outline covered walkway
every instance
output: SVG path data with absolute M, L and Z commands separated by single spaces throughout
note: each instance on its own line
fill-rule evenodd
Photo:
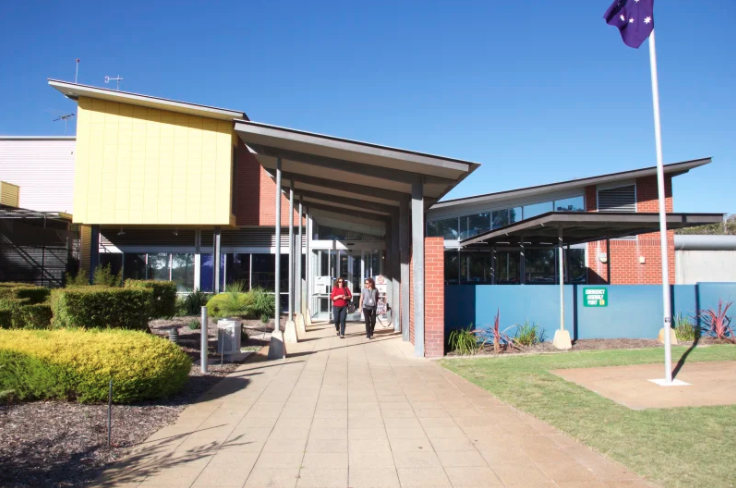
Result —
M 336 339 L 332 325 L 313 326 L 304 339 L 293 345 L 285 361 L 267 361 L 263 351 L 182 413 L 177 423 L 158 431 L 115 468 L 105 472 L 99 486 L 152 487 L 481 487 L 649 487 L 625 469 L 544 424 L 499 402 L 493 396 L 428 360 L 414 357 L 413 347 L 390 329 L 378 329 L 374 340 L 366 341 L 360 324 L 350 324 L 347 340 Z

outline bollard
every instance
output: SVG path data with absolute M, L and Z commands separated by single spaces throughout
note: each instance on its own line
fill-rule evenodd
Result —
M 201 371 L 203 374 L 207 374 L 207 370 L 208 336 L 208 325 L 207 310 L 206 306 L 202 306 L 201 309 Z
M 108 410 L 108 423 L 107 442 L 107 446 L 109 450 L 111 447 L 111 413 L 112 403 L 113 385 L 113 381 L 114 380 L 110 379 L 109 387 Z

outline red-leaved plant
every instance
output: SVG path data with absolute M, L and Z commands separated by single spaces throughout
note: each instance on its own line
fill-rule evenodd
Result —
M 493 336 L 494 353 L 498 354 L 500 351 L 500 345 L 501 341 L 505 342 L 505 343 L 510 345 L 513 343 L 513 339 L 506 334 L 505 331 L 499 331 L 500 319 L 500 309 L 498 309 L 497 314 L 494 320 L 494 324 L 492 328 L 488 328 L 487 331 L 482 331 L 486 334 L 489 334 Z
M 717 311 L 713 309 L 705 310 L 701 310 L 699 316 L 705 325 L 705 329 L 717 338 L 723 340 L 734 341 L 734 334 L 730 326 L 731 318 L 727 316 L 727 312 L 733 302 L 728 302 L 724 308 L 722 300 L 719 299 L 718 307 Z

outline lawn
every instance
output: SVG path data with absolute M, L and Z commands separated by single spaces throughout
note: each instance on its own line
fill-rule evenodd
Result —
M 577 353 L 442 360 L 442 365 L 492 393 L 498 398 L 544 421 L 626 466 L 633 471 L 666 487 L 708 488 L 736 486 L 736 406 L 663 409 L 635 411 L 609 400 L 573 383 L 568 382 L 549 372 L 555 369 L 597 367 L 656 363 L 664 361 L 662 348 L 633 350 L 586 351 Z M 736 347 L 724 345 L 696 348 L 687 358 L 687 362 L 736 360 Z M 677 361 L 686 351 L 686 347 L 673 347 L 673 361 Z

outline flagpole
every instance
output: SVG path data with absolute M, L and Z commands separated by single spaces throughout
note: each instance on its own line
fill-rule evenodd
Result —
M 658 83 L 655 37 L 655 33 L 653 29 L 649 38 L 649 48 L 654 118 L 657 166 L 658 201 L 659 211 L 662 281 L 663 304 L 664 310 L 664 328 L 663 326 L 665 357 L 665 381 L 667 385 L 672 383 L 671 333 L 671 304 L 668 263 L 668 249 L 665 200 L 666 198 L 663 165 Z

